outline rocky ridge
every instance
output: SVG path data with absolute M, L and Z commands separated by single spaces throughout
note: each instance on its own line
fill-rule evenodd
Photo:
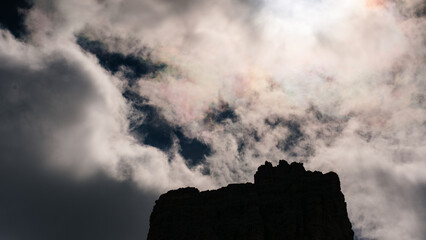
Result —
M 201 192 L 197 189 L 189 187 L 170 191 L 164 194 L 157 200 L 150 218 L 150 228 L 147 240 L 179 240 L 183 239 L 224 240 L 273 240 L 277 239 L 300 240 L 352 240 L 354 235 L 347 213 L 345 200 L 340 188 L 339 176 L 333 172 L 326 173 L 306 171 L 301 163 L 294 162 L 289 164 L 282 159 L 275 168 L 268 162 L 259 167 L 254 177 L 254 183 L 234 184 L 215 190 Z

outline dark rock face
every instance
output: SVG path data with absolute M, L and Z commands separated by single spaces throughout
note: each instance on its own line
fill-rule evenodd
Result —
M 190 239 L 215 240 L 283 240 L 352 240 L 354 235 L 347 213 L 345 200 L 340 188 L 340 182 L 337 174 L 332 172 L 325 174 L 318 172 L 305 171 L 302 164 L 294 162 L 290 164 L 282 160 L 276 168 L 268 162 L 259 167 L 254 177 L 256 183 L 232 184 L 217 190 L 201 192 L 195 188 L 186 188 L 170 191 L 162 196 L 157 200 L 150 218 L 150 228 L 147 240 L 186 240 Z

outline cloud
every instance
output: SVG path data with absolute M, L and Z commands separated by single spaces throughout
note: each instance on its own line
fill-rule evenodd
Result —
M 68 234 L 70 224 L 79 229 L 82 235 L 78 238 L 89 238 L 96 235 L 114 238 L 118 235 L 131 239 L 147 234 L 148 218 L 155 197 L 165 190 L 198 182 L 204 186 L 212 186 L 204 176 L 187 168 L 183 160 L 177 160 L 170 164 L 166 153 L 154 148 L 142 145 L 129 133 L 127 116 L 130 106 L 122 95 L 119 80 L 101 68 L 93 58 L 85 53 L 73 42 L 53 43 L 47 47 L 40 47 L 18 41 L 8 32 L 2 30 L 0 41 L 0 57 L 2 64 L 0 71 L 1 137 L 0 142 L 3 183 L 1 187 L 3 193 L 9 197 L 3 201 L 1 208 L 8 212 L 3 217 L 0 231 L 2 236 L 20 239 L 34 238 L 41 239 L 63 235 L 75 236 Z M 87 225 L 96 224 L 92 229 L 83 224 L 74 223 L 81 216 L 89 211 L 94 215 L 87 219 Z M 142 216 L 133 215 L 127 220 L 127 210 L 133 209 Z M 123 208 L 124 212 L 119 212 L 120 204 L 132 204 Z M 106 227 L 115 230 L 100 232 L 100 228 Z M 123 200 L 113 194 L 124 194 Z M 118 220 L 126 218 L 120 227 Z M 134 182 L 120 182 L 133 178 Z M 109 193 L 96 192 L 100 188 Z M 18 222 L 23 216 L 28 221 Z M 138 203 L 125 197 L 138 199 Z
M 425 168 L 425 115 L 424 18 L 420 1 L 343 1 L 338 3 L 329 1 L 214 1 L 133 1 L 59 1 L 37 0 L 25 19 L 29 34 L 26 44 L 18 41 L 6 31 L 1 31 L 0 46 L 1 136 L 0 143 L 6 158 L 18 162 L 34 156 L 34 164 L 48 168 L 47 175 L 63 171 L 77 179 L 85 178 L 89 187 L 93 175 L 102 171 L 102 179 L 116 191 L 133 183 L 115 183 L 107 178 L 133 181 L 141 190 L 155 192 L 141 197 L 151 202 L 152 196 L 168 189 L 188 185 L 206 189 L 237 182 L 251 181 L 256 168 L 267 159 L 274 162 L 283 159 L 303 162 L 310 170 L 337 171 L 348 203 L 350 217 L 360 237 L 376 239 L 422 239 L 425 216 L 415 206 L 424 205 Z M 66 180 L 63 185 L 76 185 Z
M 156 192 L 143 191 L 132 182 L 118 182 L 105 174 L 99 172 L 99 166 L 95 164 L 92 151 L 98 151 L 103 149 L 93 149 L 97 145 L 91 145 L 89 136 L 93 135 L 93 127 L 103 124 L 94 122 L 95 126 L 87 125 L 86 121 L 91 121 L 88 112 L 105 104 L 93 81 L 94 73 L 85 67 L 79 58 L 73 58 L 72 52 L 62 49 L 47 53 L 17 42 L 10 34 L 1 31 L 0 57 L 2 64 L 0 68 L 0 109 L 1 136 L 0 143 L 0 191 L 2 195 L 0 202 L 0 236 L 4 239 L 51 239 L 55 238 L 84 239 L 100 238 L 105 239 L 116 239 L 122 237 L 126 239 L 135 239 L 147 234 L 147 225 L 152 203 L 157 196 Z M 57 165 L 70 167 L 71 173 L 78 169 L 79 174 L 88 175 L 81 170 L 90 168 L 89 172 L 95 176 L 86 176 L 83 181 L 69 175 L 66 169 Z
M 148 216 L 152 210 L 152 205 L 158 195 L 152 192 L 144 191 L 134 183 L 127 181 L 119 182 L 101 173 L 95 175 L 80 181 L 67 177 L 59 173 L 53 173 L 41 167 L 42 159 L 36 159 L 32 153 L 18 154 L 14 151 L 13 158 L 2 150 L 0 164 L 1 168 L 0 173 L 0 190 L 2 194 L 0 201 L 0 238 L 5 239 L 89 239 L 140 239 L 147 235 L 149 220 Z

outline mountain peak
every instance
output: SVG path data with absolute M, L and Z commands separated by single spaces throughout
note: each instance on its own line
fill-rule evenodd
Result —
M 304 240 L 340 240 L 353 239 L 353 233 L 347 213 L 345 200 L 340 188 L 339 176 L 335 172 L 326 173 L 306 171 L 302 163 L 293 162 L 290 164 L 282 159 L 276 167 L 267 161 L 259 167 L 254 177 L 255 183 L 234 184 L 215 190 L 201 192 L 195 188 L 184 188 L 170 191 L 163 195 L 157 200 L 150 218 L 150 228 L 147 240 L 186 239 L 223 240 L 239 239 L 246 240 L 270 240 L 281 239 Z

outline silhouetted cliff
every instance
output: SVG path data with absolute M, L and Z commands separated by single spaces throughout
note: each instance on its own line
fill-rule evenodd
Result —
M 232 240 L 273 240 L 277 239 L 296 240 L 352 240 L 354 235 L 347 213 L 344 197 L 340 189 L 340 182 L 336 173 L 332 172 L 325 174 L 318 172 L 305 171 L 302 164 L 294 162 L 290 164 L 282 160 L 276 168 L 269 161 L 259 167 L 254 177 L 256 183 L 232 184 L 217 190 L 200 192 L 195 188 L 186 188 L 170 191 L 160 196 L 155 205 L 150 220 L 150 228 L 147 240 Z

